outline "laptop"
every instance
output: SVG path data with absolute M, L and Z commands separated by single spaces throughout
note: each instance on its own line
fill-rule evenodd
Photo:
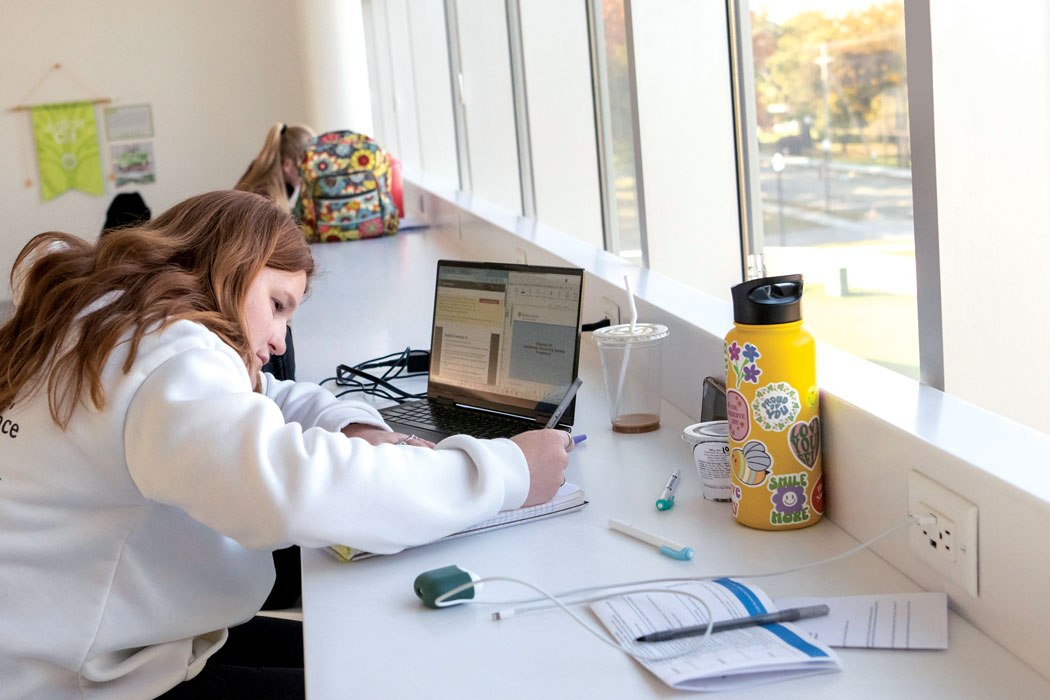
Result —
M 543 428 L 577 376 L 579 364 L 583 269 L 575 268 L 440 260 L 437 267 L 427 398 L 381 409 L 380 413 L 393 430 L 436 441 L 453 434 L 468 434 L 479 438 L 509 437 L 530 429 Z M 570 431 L 574 421 L 575 403 L 574 398 L 556 427 Z

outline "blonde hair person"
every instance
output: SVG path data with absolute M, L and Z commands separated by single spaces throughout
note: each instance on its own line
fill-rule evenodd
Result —
M 313 130 L 304 125 L 289 126 L 282 123 L 276 123 L 268 131 L 262 148 L 235 186 L 236 190 L 252 192 L 266 196 L 286 210 L 290 211 L 300 185 L 298 166 L 307 145 L 315 136 Z
M 255 616 L 275 580 L 271 551 L 293 543 L 316 548 L 340 543 L 384 554 L 432 541 L 507 509 L 549 501 L 562 482 L 572 439 L 559 430 L 530 431 L 503 441 L 454 436 L 437 445 L 391 431 L 372 406 L 340 399 L 316 384 L 276 380 L 259 368 L 283 348 L 284 330 L 305 293 L 315 266 L 305 240 L 289 214 L 267 198 L 243 191 L 205 193 L 176 205 L 148 223 L 114 230 L 94 244 L 54 231 L 34 237 L 17 258 L 13 273 L 24 289 L 13 316 L 0 330 L 0 576 L 0 675 L 4 697 L 45 697 L 53 700 L 241 697 L 282 699 L 304 697 L 300 622 Z

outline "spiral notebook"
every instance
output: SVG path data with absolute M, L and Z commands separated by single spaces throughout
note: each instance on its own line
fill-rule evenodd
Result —
M 585 500 L 584 491 L 577 485 L 565 482 L 551 500 L 542 504 L 499 512 L 495 517 L 477 524 L 438 540 L 442 541 L 490 531 L 528 522 L 532 522 L 579 510 L 589 502 Z M 332 545 L 327 549 L 341 561 L 351 562 L 378 555 L 362 550 L 342 545 Z

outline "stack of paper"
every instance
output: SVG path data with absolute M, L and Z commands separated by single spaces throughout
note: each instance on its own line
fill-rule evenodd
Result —
M 441 539 L 446 540 L 479 533 L 543 519 L 575 511 L 587 504 L 583 490 L 575 484 L 565 483 L 560 488 L 553 499 L 543 504 L 500 512 L 493 518 Z M 334 545 L 328 548 L 337 558 L 348 562 L 370 557 L 375 555 L 365 551 L 342 545 Z
M 698 601 L 681 595 L 672 595 L 670 591 L 686 591 L 701 598 L 710 608 L 715 620 L 744 617 L 777 610 L 763 590 L 735 579 L 720 579 L 715 581 L 691 582 L 667 586 L 668 593 L 634 593 L 594 603 L 590 607 L 616 640 L 642 655 L 660 656 L 689 651 L 674 658 L 658 661 L 637 659 L 642 665 L 672 688 L 699 691 L 727 690 L 841 669 L 841 663 L 832 650 L 822 643 L 810 639 L 790 623 L 748 627 L 713 634 L 706 638 L 692 637 L 653 643 L 634 642 L 636 637 L 653 632 L 707 623 L 708 615 Z

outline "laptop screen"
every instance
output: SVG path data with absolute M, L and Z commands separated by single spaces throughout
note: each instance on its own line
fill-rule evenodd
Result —
M 570 268 L 449 261 L 438 261 L 428 397 L 447 398 L 458 403 L 534 417 L 551 414 L 578 374 L 583 270 Z M 566 412 L 561 422 L 572 425 L 574 404 Z

